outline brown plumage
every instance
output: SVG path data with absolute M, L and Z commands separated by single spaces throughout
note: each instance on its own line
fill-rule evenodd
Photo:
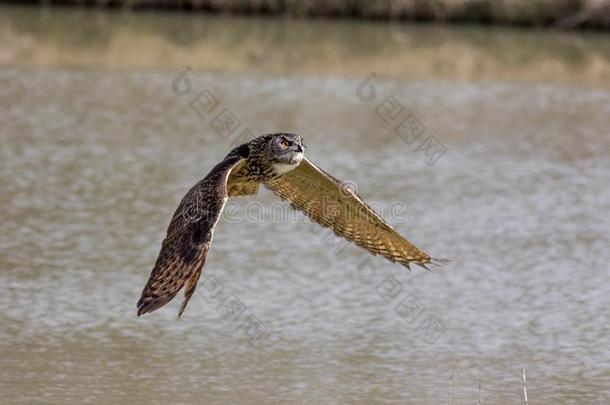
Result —
M 303 211 L 307 215 L 315 222 L 333 229 L 336 235 L 347 239 L 375 255 L 381 255 L 393 262 L 398 262 L 409 268 L 409 263 L 414 262 L 423 266 L 431 261 L 430 256 L 417 248 L 399 234 L 364 202 L 348 185 L 336 179 L 314 165 L 305 158 L 298 167 L 282 176 L 265 182 L 266 186 L 283 199 L 288 201 L 293 208 Z
M 240 158 L 235 157 L 223 160 L 204 179 L 199 182 L 186 194 L 175 213 L 170 223 L 158 257 L 149 279 L 138 302 L 138 315 L 154 311 L 168 302 L 187 284 L 185 292 L 185 298 L 179 313 L 181 315 L 195 290 L 197 282 L 211 245 L 214 227 L 220 216 L 227 199 L 226 180 L 233 167 L 240 162 Z
M 159 255 L 137 305 L 139 315 L 154 311 L 168 302 L 185 286 L 185 298 L 177 316 L 182 314 L 195 290 L 211 245 L 214 229 L 229 196 L 256 195 L 260 182 L 319 224 L 332 228 L 336 235 L 348 239 L 375 255 L 381 255 L 393 262 L 399 262 L 408 268 L 411 262 L 424 267 L 434 259 L 413 245 L 399 234 L 345 184 L 317 167 L 303 156 L 304 147 L 301 136 L 281 133 L 262 136 L 234 149 L 203 179 L 194 186 L 182 200 L 171 221 Z

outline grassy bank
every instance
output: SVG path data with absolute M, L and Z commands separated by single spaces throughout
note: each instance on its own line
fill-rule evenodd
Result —
M 445 22 L 455 22 L 533 26 L 551 26 L 559 28 L 591 28 L 606 29 L 610 28 L 610 0 L 38 0 L 31 3 L 51 4 L 90 5 L 108 7 L 135 8 L 167 8 L 238 14 L 262 14 L 285 15 L 299 17 L 346 17 L 355 18 Z
M 162 70 L 178 72 L 189 66 L 195 71 L 207 72 L 248 73 L 256 72 L 267 75 L 336 76 L 361 80 L 374 72 L 380 77 L 402 80 L 513 81 L 583 85 L 599 88 L 610 88 L 610 42 L 605 34 L 578 31 L 558 32 L 543 29 L 517 30 L 500 27 L 457 26 L 397 23 L 380 24 L 363 22 L 355 24 L 350 20 L 255 18 L 201 15 L 189 13 L 127 13 L 87 7 L 52 8 L 26 7 L 6 8 L 0 14 L 0 66 L 78 68 L 129 70 Z

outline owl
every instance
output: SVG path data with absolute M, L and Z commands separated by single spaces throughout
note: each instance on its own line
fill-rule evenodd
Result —
M 446 262 L 446 259 L 434 259 L 416 247 L 398 233 L 360 198 L 349 185 L 337 179 L 312 163 L 304 155 L 305 148 L 302 137 L 289 133 L 275 133 L 261 136 L 235 148 L 200 181 L 191 188 L 180 203 L 171 220 L 157 259 L 137 304 L 137 316 L 156 310 L 169 302 L 184 288 L 184 299 L 178 313 L 181 316 L 195 290 L 212 243 L 214 229 L 229 197 L 255 195 L 262 184 L 290 204 L 292 208 L 301 211 L 313 221 L 332 229 L 337 236 L 345 238 L 375 255 L 380 255 L 393 262 L 397 262 L 410 269 L 409 264 L 414 263 L 424 267 L 430 263 L 436 264 Z

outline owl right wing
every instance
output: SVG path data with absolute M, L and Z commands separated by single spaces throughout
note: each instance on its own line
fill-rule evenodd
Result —
M 181 306 L 178 316 L 181 315 L 195 290 L 211 245 L 214 228 L 219 219 L 229 195 L 243 195 L 256 192 L 257 184 L 243 183 L 228 180 L 232 173 L 244 169 L 245 158 L 238 156 L 227 156 L 224 160 L 214 167 L 210 173 L 193 187 L 185 196 L 173 216 L 156 262 L 137 304 L 137 316 L 156 310 L 167 303 L 186 285 L 185 298 Z
M 335 178 L 316 166 L 307 159 L 303 159 L 297 168 L 283 175 L 265 183 L 273 192 L 289 202 L 293 208 L 303 211 L 307 215 L 314 221 L 324 226 L 330 227 L 336 235 L 352 241 L 358 246 L 365 249 L 374 255 L 381 255 L 393 262 L 398 262 L 410 269 L 409 263 L 413 262 L 424 267 L 433 260 L 429 255 L 416 247 L 398 233 L 351 189 L 346 184 Z

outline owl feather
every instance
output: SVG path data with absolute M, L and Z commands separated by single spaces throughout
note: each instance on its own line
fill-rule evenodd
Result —
M 374 255 L 380 255 L 393 262 L 397 262 L 410 269 L 410 262 L 425 267 L 429 263 L 444 263 L 443 259 L 435 260 L 400 235 L 346 184 L 316 166 L 303 156 L 304 146 L 301 137 L 293 134 L 280 133 L 261 136 L 234 149 L 185 195 L 172 218 L 156 262 L 137 304 L 137 316 L 159 309 L 173 299 L 181 289 L 185 288 L 185 297 L 177 316 L 181 316 L 195 291 L 211 246 L 214 230 L 229 196 L 255 195 L 261 183 L 296 209 L 302 211 L 315 222 L 332 229 L 336 235 L 351 241 Z

